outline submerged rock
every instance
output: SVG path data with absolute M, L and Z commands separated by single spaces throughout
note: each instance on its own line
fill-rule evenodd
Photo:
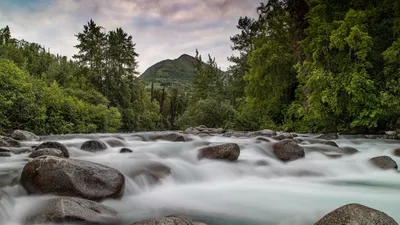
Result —
M 31 158 L 36 158 L 42 156 L 52 156 L 64 158 L 65 157 L 62 151 L 58 149 L 52 148 L 42 148 L 37 150 L 36 150 L 32 152 L 29 156 Z
M 10 157 L 11 155 L 11 151 L 9 149 L 0 147 L 0 157 Z
M 92 152 L 103 151 L 107 149 L 107 147 L 105 143 L 101 141 L 97 140 L 90 140 L 83 143 L 80 149 L 86 151 Z
M 130 149 L 128 148 L 121 148 L 120 153 L 131 153 L 134 152 Z
M 273 144 L 273 151 L 276 156 L 276 157 L 285 162 L 292 161 L 300 158 L 304 158 L 305 156 L 305 152 L 303 148 L 294 141 L 289 139 L 284 139 L 286 140 L 283 140 Z
M 12 138 L 16 140 L 30 141 L 39 140 L 40 138 L 38 136 L 31 132 L 22 130 L 14 130 L 11 134 L 11 138 Z
M 39 205 L 33 213 L 32 212 L 25 218 L 26 224 L 60 223 L 72 223 L 76 222 L 85 224 L 98 225 L 118 225 L 120 221 L 115 211 L 103 205 L 93 201 L 77 198 L 65 197 L 53 198 L 55 199 L 46 200 L 43 204 Z
M 395 169 L 397 170 L 398 167 L 397 164 L 391 157 L 387 156 L 380 156 L 372 158 L 368 161 L 378 168 L 380 168 L 384 170 Z
M 69 158 L 69 152 L 66 146 L 58 142 L 54 142 L 48 141 L 50 142 L 45 142 L 36 147 L 34 151 L 36 151 L 40 149 L 46 149 L 50 148 L 52 149 L 56 149 L 60 150 L 65 158 Z
M 344 154 L 352 155 L 357 153 L 360 152 L 356 149 L 351 147 L 345 146 L 346 147 L 342 147 L 341 149 Z
M 157 162 L 146 162 L 138 167 L 138 168 L 132 171 L 131 176 L 134 178 L 140 175 L 144 175 L 149 181 L 153 182 L 157 182 L 161 179 L 165 178 L 171 174 L 171 168 L 161 163 Z
M 398 225 L 394 219 L 383 212 L 374 209 L 358 204 L 350 204 L 343 206 L 334 210 L 326 215 L 317 222 L 316 221 L 315 225 Z
M 158 218 L 154 218 L 136 222 L 130 225 L 193 225 L 193 222 L 188 219 L 188 218 L 180 216 L 167 216 L 169 217 Z
M 20 143 L 16 140 L 12 138 L 3 136 L 0 136 L 0 147 L 21 147 Z
M 74 159 L 68 159 L 51 156 L 41 156 L 27 163 L 23 169 L 21 176 L 21 182 L 23 186 L 29 194 L 54 194 L 64 196 L 79 197 L 95 201 L 110 198 L 118 198 L 122 196 L 124 191 L 125 179 L 123 175 L 117 170 L 100 164 Z
M 316 138 L 330 140 L 334 140 L 338 139 L 338 134 L 334 133 L 326 133 L 328 134 L 323 134 Z
M 111 147 L 124 147 L 125 145 L 122 140 L 115 138 L 111 139 L 106 139 L 105 142 Z
M 158 140 L 162 140 L 174 142 L 185 142 L 185 138 L 181 134 L 175 133 L 168 133 L 166 134 L 162 134 L 156 135 L 149 137 L 149 140 L 154 141 Z
M 399 157 L 400 157 L 400 148 L 395 149 L 393 151 L 393 155 Z
M 333 141 L 322 141 L 321 144 L 328 145 L 335 147 L 340 147 Z
M 213 146 L 209 146 L 199 149 L 198 155 L 198 159 L 208 158 L 209 159 L 222 159 L 226 160 L 235 161 L 237 160 L 240 154 L 240 146 L 235 143 L 229 143 L 225 144 L 217 145 Z

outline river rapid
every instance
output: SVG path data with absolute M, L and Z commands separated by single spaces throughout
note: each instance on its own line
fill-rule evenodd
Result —
M 95 162 L 117 169 L 125 176 L 125 193 L 121 200 L 108 199 L 101 203 L 115 210 L 121 219 L 123 225 L 127 225 L 140 220 L 171 215 L 180 215 L 212 225 L 240 224 L 253 225 L 308 225 L 313 224 L 329 212 L 345 204 L 358 203 L 383 211 L 400 223 L 400 173 L 392 170 L 384 171 L 374 167 L 367 161 L 372 157 L 386 155 L 390 156 L 399 164 L 400 158 L 393 155 L 391 150 L 400 147 L 400 142 L 393 140 L 355 138 L 341 135 L 335 142 L 341 147 L 348 146 L 358 149 L 359 153 L 338 158 L 327 157 L 327 154 L 337 155 L 338 151 L 336 147 L 321 144 L 314 134 L 298 135 L 303 141 L 300 145 L 306 150 L 305 158 L 287 163 L 280 162 L 273 154 L 272 142 L 259 141 L 252 137 L 247 138 L 216 136 L 202 137 L 187 135 L 191 140 L 186 142 L 152 141 L 143 141 L 137 138 L 137 134 L 104 134 L 43 136 L 40 141 L 20 142 L 25 147 L 37 146 L 44 141 L 57 141 L 68 147 L 71 158 Z M 1 187 L 0 214 L 1 224 L 10 225 L 21 225 L 26 215 L 49 196 L 29 196 L 17 180 L 24 166 L 29 160 L 28 153 L 14 154 L 10 157 L 0 157 L 0 183 Z M 237 143 L 241 149 L 239 159 L 235 162 L 230 162 L 215 160 L 197 160 L 198 149 L 210 143 Z M 131 175 L 138 167 L 149 162 L 159 162 L 171 168 L 171 174 L 155 183 L 151 183 L 144 177 Z M 91 139 L 104 139 L 117 136 L 133 153 L 120 154 L 121 147 L 108 147 L 105 151 L 93 153 L 80 150 L 82 143 Z M 141 133 L 142 137 L 153 133 Z

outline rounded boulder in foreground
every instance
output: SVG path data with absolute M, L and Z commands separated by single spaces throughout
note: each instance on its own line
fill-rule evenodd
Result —
M 118 198 L 122 196 L 124 191 L 125 179 L 123 175 L 117 170 L 100 164 L 74 159 L 68 159 L 51 156 L 41 156 L 27 163 L 23 169 L 21 176 L 21 184 L 29 194 L 53 194 L 63 196 L 78 197 L 96 201 L 108 198 Z
M 84 224 L 107 225 L 118 225 L 120 221 L 115 211 L 103 205 L 93 201 L 78 198 L 64 197 L 60 197 L 48 200 L 47 200 L 42 204 L 37 207 L 35 211 L 25 218 L 27 224 L 33 224 L 64 223 L 72 223 L 76 222 Z
M 359 204 L 349 204 L 336 209 L 329 213 L 317 222 L 316 221 L 315 225 L 399 225 L 393 218 L 382 212 Z
M 37 151 L 37 150 L 46 148 L 46 149 L 50 148 L 52 149 L 56 149 L 60 150 L 65 158 L 69 158 L 69 152 L 66 146 L 58 142 L 45 142 L 41 144 L 33 151 Z
M 303 148 L 294 141 L 289 139 L 284 139 L 286 140 L 283 140 L 273 144 L 273 151 L 277 158 L 278 158 L 284 162 L 286 162 L 295 160 L 306 157 L 305 156 L 305 152 Z
M 240 148 L 238 144 L 234 143 L 229 143 L 225 144 L 212 146 L 208 146 L 200 149 L 199 148 L 198 159 L 208 158 L 206 159 L 219 159 L 232 161 L 236 161 L 238 158 L 240 154 Z
M 83 143 L 80 149 L 85 151 L 94 152 L 103 151 L 107 149 L 107 147 L 105 143 L 101 141 L 97 140 L 90 140 Z

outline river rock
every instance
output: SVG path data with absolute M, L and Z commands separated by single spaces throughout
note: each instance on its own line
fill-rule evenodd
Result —
M 284 139 L 286 140 L 283 140 L 273 144 L 273 151 L 276 156 L 281 160 L 285 162 L 292 161 L 300 158 L 304 158 L 305 156 L 305 152 L 303 148 L 294 141 L 289 139 Z
M 52 156 L 64 158 L 65 157 L 62 151 L 58 149 L 52 148 L 42 148 L 37 150 L 36 150 L 32 152 L 29 156 L 31 158 L 36 158 L 42 156 Z
M 222 159 L 232 161 L 236 161 L 238 158 L 240 154 L 240 148 L 238 144 L 234 143 L 228 143 L 226 144 L 217 145 L 213 146 L 209 146 L 199 149 L 198 155 L 198 159 L 208 158 L 209 159 Z
M 116 138 L 112 138 L 114 139 L 106 139 L 105 142 L 111 147 L 123 147 L 126 145 L 123 143 L 124 142 Z
M 130 149 L 128 148 L 121 148 L 120 153 L 131 153 L 134 152 Z
M 130 225 L 193 225 L 193 222 L 188 219 L 188 218 L 180 216 L 167 216 L 169 217 L 157 218 L 149 219 L 141 221 L 136 222 Z
M 355 154 L 359 152 L 357 149 L 347 146 L 342 147 L 341 149 L 344 154 L 351 155 Z
M 185 142 L 185 138 L 180 134 L 176 133 L 166 133 L 168 134 L 163 134 L 155 135 L 148 138 L 153 141 L 159 140 L 162 140 L 174 142 Z
M 400 148 L 395 149 L 393 151 L 393 155 L 399 157 L 400 157 Z
M 45 142 L 36 147 L 34 151 L 36 151 L 40 149 L 46 149 L 50 148 L 52 149 L 56 149 L 60 150 L 65 158 L 69 158 L 69 152 L 66 146 L 58 142 L 54 142 L 50 141 L 49 142 Z
M 32 212 L 25 218 L 26 224 L 30 224 L 57 223 L 57 224 L 62 223 L 78 223 L 96 225 L 118 225 L 120 222 L 116 212 L 113 210 L 103 205 L 93 201 L 78 198 L 64 197 L 52 198 L 54 199 L 47 200 L 36 208 L 32 214 Z
M 371 163 L 375 166 L 384 170 L 395 169 L 397 170 L 398 167 L 397 164 L 391 157 L 387 156 L 380 156 L 372 158 L 368 161 Z
M 90 140 L 83 143 L 80 149 L 85 151 L 94 152 L 103 151 L 107 149 L 107 147 L 105 143 L 99 140 Z
M 0 147 L 0 157 L 11 157 L 11 153 L 9 149 Z
M 338 139 L 338 134 L 334 133 L 326 133 L 328 134 L 323 134 L 316 138 L 322 139 L 329 140 L 334 140 Z
M 399 225 L 394 219 L 383 212 L 374 209 L 358 204 L 349 204 L 338 208 L 331 212 L 326 215 L 314 224 L 317 225 Z
M 100 164 L 74 159 L 68 159 L 51 156 L 41 156 L 27 163 L 23 169 L 21 176 L 21 182 L 23 186 L 29 194 L 54 194 L 64 196 L 79 197 L 91 200 L 100 200 L 108 198 L 118 198 L 122 196 L 124 191 L 125 179 L 123 175 L 117 170 Z
M 16 140 L 29 141 L 40 140 L 40 138 L 38 136 L 31 132 L 23 130 L 14 130 L 11 134 L 11 138 L 12 138 Z
M 340 147 L 333 141 L 323 141 L 319 143 L 322 143 L 320 144 L 329 145 L 335 147 Z
M 21 147 L 20 143 L 16 140 L 12 138 L 3 136 L 0 136 L 0 147 Z

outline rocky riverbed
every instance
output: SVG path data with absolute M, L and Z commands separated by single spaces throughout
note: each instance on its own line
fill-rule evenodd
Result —
M 269 225 L 329 225 L 338 224 L 393 225 L 400 221 L 400 210 L 397 205 L 400 200 L 400 174 L 397 166 L 400 161 L 400 142 L 394 132 L 379 136 L 323 134 L 298 134 L 265 130 L 253 132 L 228 131 L 201 126 L 181 132 L 154 132 L 119 134 L 87 134 L 40 136 L 24 131 L 15 131 L 7 137 L 0 136 L 0 224 L 13 225 L 38 224 L 58 224 L 151 225 L 155 224 L 176 225 L 224 225 L 228 224 Z

